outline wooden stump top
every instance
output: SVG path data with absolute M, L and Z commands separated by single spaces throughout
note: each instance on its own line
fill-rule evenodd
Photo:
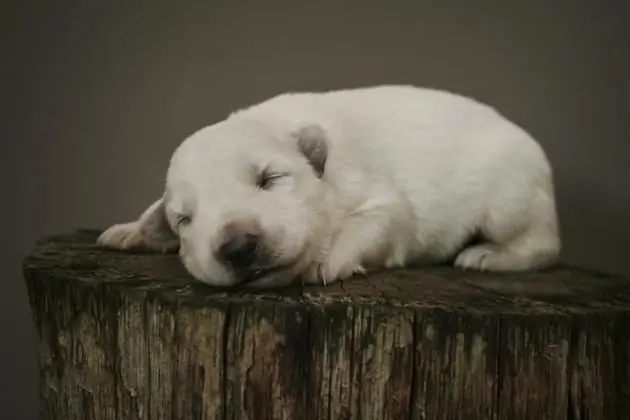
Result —
M 48 236 L 39 241 L 24 263 L 25 274 L 44 275 L 54 282 L 57 277 L 71 282 L 107 284 L 119 288 L 159 294 L 161 298 L 184 304 L 201 305 L 217 303 L 241 302 L 245 299 L 253 301 L 278 301 L 288 304 L 323 305 L 346 304 L 372 304 L 457 311 L 492 313 L 514 313 L 533 314 L 610 312 L 630 310 L 630 280 L 620 276 L 561 265 L 545 272 L 502 274 L 466 271 L 447 266 L 427 267 L 376 272 L 325 286 L 300 286 L 255 292 L 232 289 L 213 288 L 194 279 L 185 271 L 176 254 L 127 253 L 101 249 L 94 243 L 100 231 L 92 230 L 80 230 L 74 233 Z
M 37 329 L 42 418 L 53 420 L 187 420 L 196 419 L 303 420 L 415 419 L 552 420 L 587 419 L 630 419 L 630 281 L 620 277 L 565 266 L 539 273 L 497 274 L 466 271 L 444 266 L 377 272 L 327 286 L 296 287 L 256 292 L 213 288 L 191 278 L 175 255 L 124 253 L 100 249 L 94 242 L 100 232 L 87 230 L 43 238 L 23 264 L 34 322 Z

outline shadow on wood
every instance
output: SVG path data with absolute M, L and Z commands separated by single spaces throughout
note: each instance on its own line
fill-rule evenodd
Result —
M 382 272 L 325 287 L 312 287 L 261 293 L 225 292 L 191 280 L 174 255 L 129 254 L 100 250 L 93 244 L 98 232 L 82 231 L 72 234 L 41 239 L 23 265 L 35 324 L 38 331 L 42 418 L 59 420 L 114 419 L 397 419 L 622 419 L 630 413 L 630 282 L 613 276 L 563 267 L 542 273 L 502 275 L 462 271 L 447 267 Z

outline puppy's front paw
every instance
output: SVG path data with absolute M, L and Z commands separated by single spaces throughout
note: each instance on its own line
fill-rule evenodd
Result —
M 130 222 L 111 226 L 100 235 L 97 240 L 97 244 L 105 248 L 121 250 L 127 250 L 137 248 L 146 247 L 146 244 L 137 222 Z
M 321 284 L 325 285 L 333 283 L 340 280 L 345 280 L 357 274 L 359 275 L 363 275 L 367 272 L 362 265 L 358 264 L 335 265 L 333 261 L 325 261 L 324 263 L 317 264 L 310 268 L 305 278 L 305 282 L 311 284 Z

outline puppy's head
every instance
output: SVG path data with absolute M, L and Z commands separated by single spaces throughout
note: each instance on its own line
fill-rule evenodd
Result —
M 318 125 L 309 125 L 292 132 L 278 132 L 260 124 L 228 120 L 199 131 L 183 142 L 173 155 L 168 172 L 163 203 L 163 213 L 170 228 L 179 237 L 181 259 L 188 271 L 199 280 L 215 286 L 231 286 L 241 284 L 256 287 L 272 287 L 285 285 L 293 281 L 306 267 L 317 251 L 324 220 L 325 187 L 323 180 L 329 148 L 325 131 Z

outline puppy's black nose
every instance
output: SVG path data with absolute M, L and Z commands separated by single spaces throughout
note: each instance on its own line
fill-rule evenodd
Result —
M 257 236 L 252 234 L 244 234 L 235 236 L 223 244 L 219 250 L 221 258 L 230 265 L 235 268 L 246 268 L 252 265 L 256 259 L 256 255 L 258 251 L 259 241 Z

